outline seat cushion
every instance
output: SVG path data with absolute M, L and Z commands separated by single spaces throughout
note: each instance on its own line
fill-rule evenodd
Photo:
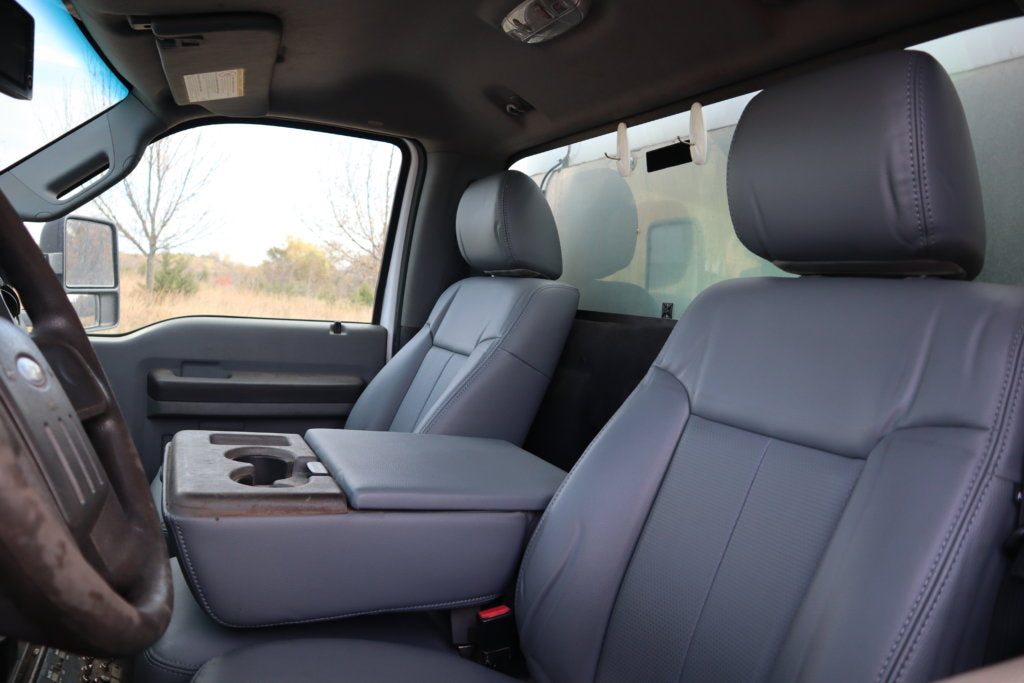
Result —
M 416 681 L 420 683 L 447 683 L 452 682 L 483 683 L 514 680 L 452 653 L 441 653 L 422 648 L 364 640 L 309 639 L 278 642 L 239 650 L 212 660 L 203 666 L 192 680 L 198 683 L 252 683 L 290 681 Z
M 160 640 L 135 659 L 135 680 L 141 683 L 182 683 L 189 680 L 204 663 L 212 658 L 240 649 L 277 641 L 291 642 L 298 639 L 331 638 L 371 638 L 388 643 L 400 643 L 418 651 L 431 650 L 445 654 L 454 654 L 446 618 L 429 612 L 371 615 L 335 621 L 256 629 L 233 629 L 218 625 L 209 618 L 195 600 L 176 561 L 172 560 L 174 600 L 171 622 Z

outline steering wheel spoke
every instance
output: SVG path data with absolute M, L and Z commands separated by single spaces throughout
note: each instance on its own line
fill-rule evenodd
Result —
M 83 422 L 104 414 L 110 408 L 110 398 L 103 384 L 76 350 L 51 334 L 43 336 L 37 333 L 32 335 L 36 344 L 46 358 L 74 408 L 79 421 Z

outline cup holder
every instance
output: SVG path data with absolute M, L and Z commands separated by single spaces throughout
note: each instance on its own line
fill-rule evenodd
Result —
M 232 473 L 232 479 L 239 483 L 250 486 L 270 486 L 279 481 L 292 477 L 294 466 L 294 462 L 290 454 L 278 455 L 274 453 L 272 449 L 239 448 L 228 452 L 224 456 L 235 461 L 251 465 L 252 469 L 246 469 L 236 474 Z

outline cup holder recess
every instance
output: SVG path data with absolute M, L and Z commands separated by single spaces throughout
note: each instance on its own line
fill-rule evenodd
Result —
M 270 486 L 281 480 L 292 478 L 294 467 L 294 460 L 292 454 L 287 451 L 270 448 L 235 448 L 224 454 L 226 458 L 253 466 L 231 474 L 233 480 L 244 485 L 255 486 Z

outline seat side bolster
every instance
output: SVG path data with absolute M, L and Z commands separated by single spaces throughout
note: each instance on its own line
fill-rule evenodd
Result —
M 549 505 L 525 553 L 517 587 L 517 616 L 522 647 L 537 680 L 595 680 L 599 656 L 618 590 L 650 508 L 690 416 L 688 393 L 675 376 L 654 366 L 582 456 Z
M 462 282 L 460 281 L 448 288 L 437 301 L 424 327 L 382 368 L 365 389 L 352 409 L 346 422 L 346 428 L 376 431 L 389 430 L 404 399 L 433 343 L 434 332 L 441 323 Z

